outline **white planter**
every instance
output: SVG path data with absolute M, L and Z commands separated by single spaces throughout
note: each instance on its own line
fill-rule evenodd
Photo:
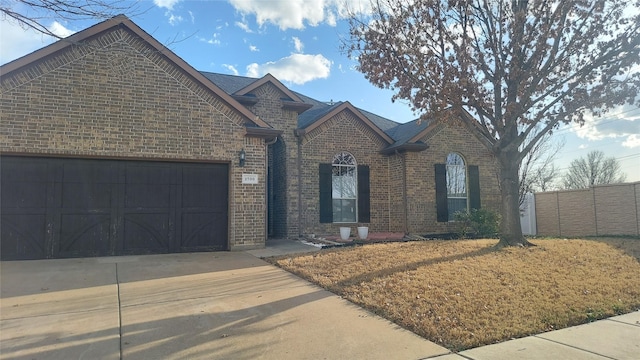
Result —
M 349 227 L 340 227 L 340 235 L 341 239 L 345 241 L 349 239 L 351 231 L 351 228 Z
M 362 240 L 366 240 L 368 236 L 368 227 L 364 226 L 357 228 L 358 232 L 358 237 Z

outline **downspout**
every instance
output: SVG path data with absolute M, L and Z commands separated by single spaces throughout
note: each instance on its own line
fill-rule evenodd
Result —
M 396 149 L 395 153 L 399 158 L 401 162 L 402 166 L 402 180 L 403 184 L 402 189 L 403 193 L 402 196 L 403 200 L 404 216 L 403 222 L 404 224 L 404 232 L 406 236 L 408 233 L 408 212 L 407 191 L 406 160 L 404 156 Z
M 269 216 L 268 212 L 269 200 L 269 182 L 268 184 L 269 178 L 269 151 L 268 147 L 276 143 L 279 137 L 275 137 L 272 141 L 265 141 L 265 184 L 264 217 L 265 221 L 264 225 L 265 245 L 269 235 L 268 228 Z
M 299 133 L 299 132 L 294 130 L 294 134 L 297 138 L 297 165 L 298 187 L 298 219 L 297 223 L 298 227 L 298 238 L 301 238 L 303 234 L 302 229 L 302 206 L 301 208 L 302 202 L 302 160 L 301 162 L 302 154 L 302 138 Z

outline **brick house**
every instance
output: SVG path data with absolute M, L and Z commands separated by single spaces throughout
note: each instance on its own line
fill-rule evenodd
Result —
M 348 102 L 324 103 L 294 92 L 270 74 L 258 79 L 197 71 L 124 16 L 117 16 L 0 67 L 1 237 L 2 259 L 73 257 L 217 250 L 240 250 L 264 246 L 267 237 L 297 237 L 307 234 L 337 234 L 339 226 L 367 225 L 372 232 L 440 233 L 452 231 L 451 212 L 481 206 L 496 209 L 500 203 L 493 160 L 482 138 L 459 121 L 417 121 L 401 124 L 357 108 Z

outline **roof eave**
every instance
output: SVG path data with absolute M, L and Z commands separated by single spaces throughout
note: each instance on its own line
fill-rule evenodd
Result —
M 384 155 L 391 155 L 396 153 L 411 152 L 418 152 L 423 151 L 429 148 L 429 146 L 422 142 L 417 142 L 415 143 L 406 143 L 396 146 L 392 146 L 381 150 L 380 153 Z
M 284 132 L 281 130 L 277 130 L 272 128 L 250 127 L 246 127 L 244 135 L 248 137 L 259 138 L 267 140 L 273 140 L 279 136 Z
M 296 111 L 299 115 L 300 114 L 309 109 L 313 107 L 313 105 L 311 104 L 295 102 L 284 100 L 282 100 L 282 107 L 283 109 Z

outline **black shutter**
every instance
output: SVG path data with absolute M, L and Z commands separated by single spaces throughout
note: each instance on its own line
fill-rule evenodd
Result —
M 332 164 L 319 164 L 319 197 L 320 219 L 320 223 L 333 223 L 332 195 Z
M 370 223 L 370 173 L 369 166 L 363 165 L 358 165 L 357 169 L 358 191 L 358 222 L 363 223 Z
M 448 204 L 447 193 L 446 170 L 446 164 L 435 164 L 435 183 L 436 195 L 437 217 L 437 222 L 448 222 Z
M 481 207 L 480 195 L 479 172 L 478 166 L 474 165 L 470 165 L 467 170 L 469 178 L 469 189 L 468 193 L 469 199 L 469 204 L 471 209 L 480 209 Z

